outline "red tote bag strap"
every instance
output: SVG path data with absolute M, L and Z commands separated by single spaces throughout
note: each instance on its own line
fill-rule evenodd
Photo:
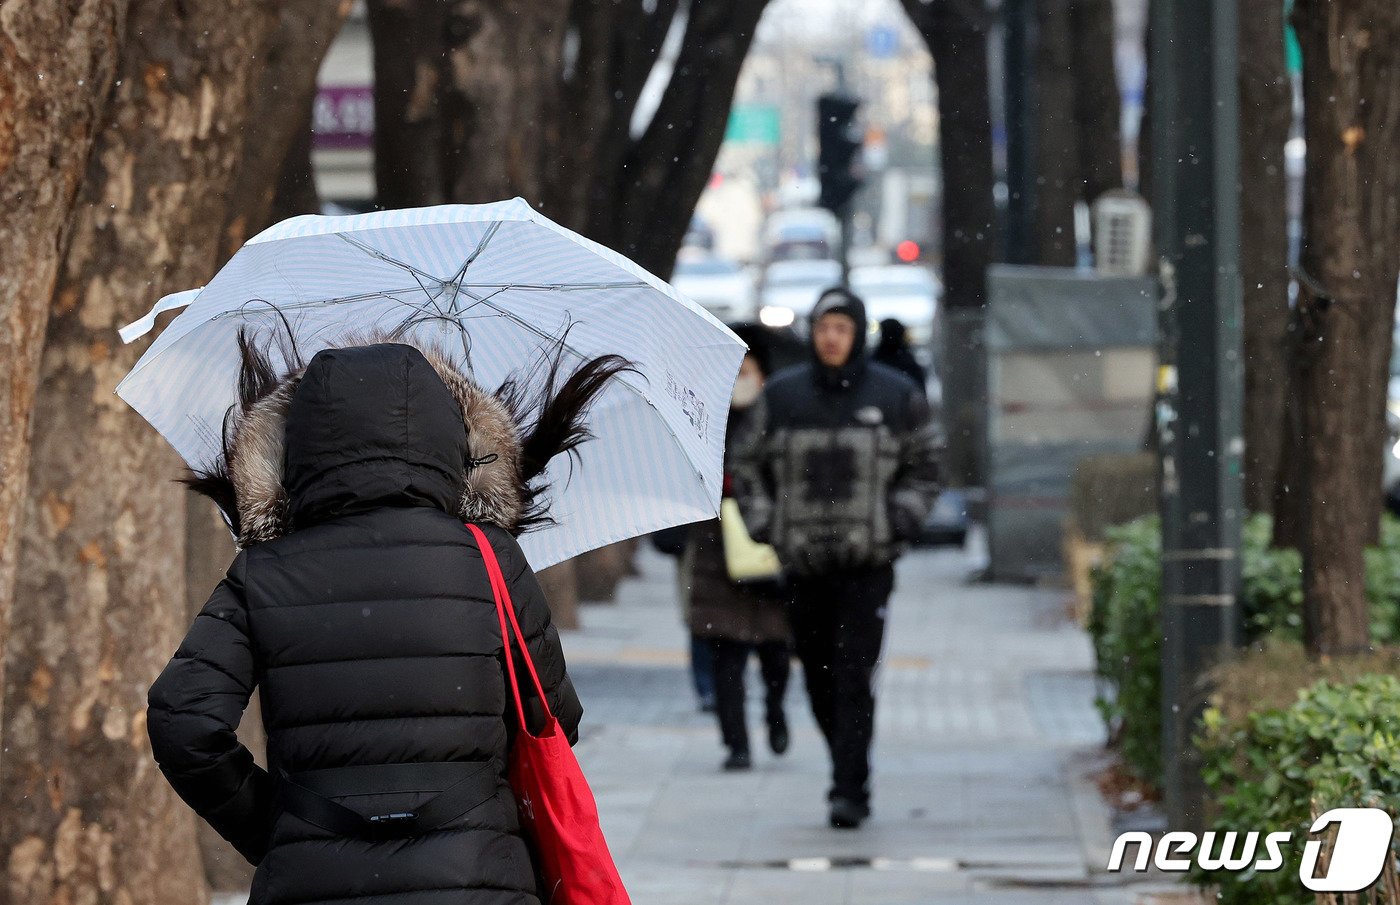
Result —
M 478 545 L 490 580 L 502 636 L 507 669 L 521 726 L 525 731 L 529 731 L 519 687 L 510 638 L 513 634 L 547 719 L 552 719 L 548 701 L 527 646 L 525 637 L 519 625 L 509 590 L 493 548 L 480 527 L 471 523 L 465 523 Z

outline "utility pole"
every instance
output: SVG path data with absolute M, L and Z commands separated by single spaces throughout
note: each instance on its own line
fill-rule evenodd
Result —
M 1151 75 L 1154 107 L 1152 120 L 1154 229 L 1160 267 L 1163 352 L 1159 375 L 1158 431 L 1162 526 L 1162 703 L 1166 809 L 1173 830 L 1200 830 L 1205 789 L 1191 740 L 1206 701 L 1199 678 L 1239 643 L 1240 534 L 1242 518 L 1242 414 L 1241 293 L 1239 265 L 1237 0 L 1153 0 Z

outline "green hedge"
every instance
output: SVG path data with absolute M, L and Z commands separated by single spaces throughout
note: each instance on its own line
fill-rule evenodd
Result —
M 1099 696 L 1098 707 L 1119 743 L 1124 763 L 1140 780 L 1161 785 L 1160 643 L 1160 526 L 1154 515 L 1106 530 L 1110 554 L 1093 575 L 1094 603 L 1090 626 L 1100 675 L 1110 690 Z M 1302 589 L 1301 560 L 1296 550 L 1269 547 L 1272 525 L 1266 515 L 1247 518 L 1242 533 L 1242 612 L 1247 641 L 1269 637 L 1300 641 L 1302 630 Z M 1382 521 L 1380 546 L 1366 551 L 1367 595 L 1371 605 L 1373 641 L 1383 645 L 1400 641 L 1400 521 L 1388 515 Z
M 1112 689 L 1099 695 L 1096 704 L 1118 743 L 1123 761 L 1139 778 L 1159 786 L 1161 774 L 1160 653 L 1160 534 L 1158 517 L 1150 516 L 1105 531 L 1110 551 L 1103 564 L 1093 571 L 1093 603 L 1089 627 L 1096 654 L 1098 672 Z
M 1270 872 L 1195 871 L 1194 880 L 1218 887 L 1217 901 L 1226 905 L 1313 905 L 1315 898 L 1298 881 L 1299 863 L 1313 817 L 1314 801 L 1318 813 L 1337 807 L 1383 807 L 1393 815 L 1400 812 L 1400 693 L 1400 681 L 1393 675 L 1369 674 L 1344 684 L 1322 680 L 1300 692 L 1292 706 L 1264 708 L 1232 720 L 1216 708 L 1207 709 L 1197 744 L 1203 756 L 1203 775 L 1216 810 L 1212 823 L 1217 831 L 1293 831 L 1293 844 L 1282 848 L 1287 860 L 1283 869 Z M 1362 893 L 1361 903 L 1376 902 Z

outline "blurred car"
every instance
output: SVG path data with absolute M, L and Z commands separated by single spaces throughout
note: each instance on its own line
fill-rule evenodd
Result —
M 872 347 L 877 338 L 879 320 L 895 317 L 905 325 L 910 346 L 920 364 L 927 369 L 932 366 L 938 304 L 942 291 L 940 281 L 928 267 L 910 264 L 853 267 L 850 274 L 851 289 L 865 301 L 868 320 L 872 334 L 870 341 Z
M 683 247 L 709 251 L 714 250 L 716 239 L 714 231 L 700 216 L 693 216 L 687 232 L 684 237 L 682 243 Z
M 769 327 L 782 327 L 793 326 L 800 331 L 806 331 L 805 318 L 823 291 L 841 283 L 841 265 L 833 260 L 789 260 L 775 262 L 768 266 L 764 275 L 758 315 L 760 322 Z
M 830 210 L 818 207 L 795 207 L 776 211 L 769 215 L 764 228 L 764 239 L 769 246 L 781 241 L 801 238 L 820 237 L 829 244 L 834 245 L 839 242 L 841 232 L 840 221 Z
M 687 255 L 679 257 L 670 282 L 679 292 L 699 304 L 719 319 L 726 322 L 754 319 L 757 315 L 754 285 L 749 273 L 737 263 L 723 258 Z
M 936 498 L 934 506 L 924 523 L 922 534 L 914 541 L 917 546 L 931 546 L 946 545 L 961 546 L 965 543 L 970 523 L 968 494 L 960 488 L 945 488 Z

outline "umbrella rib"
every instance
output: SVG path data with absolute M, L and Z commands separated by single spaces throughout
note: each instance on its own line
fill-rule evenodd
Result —
M 476 246 L 466 259 L 451 281 L 452 293 L 448 303 L 447 314 L 455 314 L 459 313 L 456 308 L 458 297 L 463 292 L 462 283 L 468 269 L 485 249 L 500 227 L 500 221 L 495 221 L 489 227 Z M 469 297 L 474 297 L 469 293 Z
M 407 263 L 396 259 L 363 242 L 344 233 L 336 233 L 337 236 L 352 246 L 372 257 L 402 269 L 418 277 L 424 278 L 440 284 L 446 283 L 447 281 L 418 269 Z
M 651 288 L 648 284 L 638 281 L 626 282 L 583 284 L 541 284 L 516 282 L 506 283 L 469 283 L 463 284 L 464 292 L 467 287 L 479 289 L 508 289 L 539 291 L 576 291 L 639 288 Z

